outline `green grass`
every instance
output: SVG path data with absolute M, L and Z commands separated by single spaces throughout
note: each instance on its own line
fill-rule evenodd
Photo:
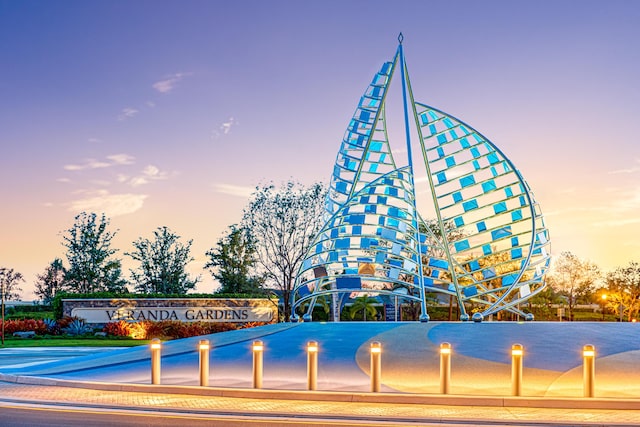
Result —
M 40 347 L 69 347 L 73 346 L 82 347 L 130 347 L 149 344 L 151 340 L 136 340 L 125 338 L 99 338 L 89 337 L 85 338 L 79 337 L 47 337 L 21 338 L 5 337 L 5 341 L 4 348 Z

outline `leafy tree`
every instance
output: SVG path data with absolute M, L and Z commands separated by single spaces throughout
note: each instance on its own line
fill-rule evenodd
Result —
M 289 181 L 277 189 L 274 185 L 258 186 L 244 212 L 242 226 L 249 230 L 256 242 L 256 256 L 260 270 L 260 275 L 266 279 L 266 284 L 281 291 L 283 300 L 284 318 L 288 322 L 291 313 L 290 298 L 296 275 L 313 240 L 323 224 L 324 204 L 327 192 L 325 184 L 316 183 L 306 188 L 299 183 Z
M 126 292 L 126 281 L 122 278 L 121 269 L 121 261 L 111 257 L 118 251 L 110 247 L 112 240 L 116 233 L 107 231 L 109 221 L 103 213 L 99 220 L 95 214 L 83 212 L 75 217 L 75 223 L 63 236 L 63 244 L 67 249 L 67 259 L 69 263 L 69 267 L 65 274 L 66 287 L 71 291 L 79 293 L 87 293 L 104 291 L 113 292 Z
M 19 286 L 20 282 L 24 282 L 24 278 L 22 274 L 11 269 L 0 267 L 0 292 L 2 292 L 3 300 L 16 300 L 20 299 L 20 293 L 22 290 Z
M 576 256 L 570 252 L 562 252 L 554 264 L 551 272 L 546 279 L 547 283 L 551 286 L 558 292 L 567 298 L 570 319 L 573 320 L 573 310 L 575 305 L 579 299 L 587 297 L 592 293 L 601 276 L 601 272 L 597 266 L 591 262 L 581 260 Z
M 350 308 L 349 313 L 350 320 L 354 320 L 357 313 L 361 311 L 363 312 L 363 320 L 366 321 L 367 319 L 367 314 L 369 314 L 371 318 L 375 318 L 377 314 L 377 310 L 374 304 L 377 303 L 377 299 L 369 296 L 365 294 L 354 299 L 353 303 Z
M 262 279 L 254 274 L 256 266 L 256 247 L 255 242 L 248 230 L 233 225 L 229 227 L 228 233 L 217 242 L 217 247 L 209 249 L 206 253 L 210 260 L 204 266 L 221 285 L 218 293 L 259 293 L 262 289 Z
M 43 274 L 37 276 L 37 280 L 35 284 L 35 294 L 42 300 L 44 304 L 49 305 L 57 293 L 66 291 L 65 272 L 62 260 L 57 257 L 45 270 Z
M 607 275 L 606 280 L 608 288 L 607 299 L 607 306 L 616 312 L 622 305 L 623 314 L 630 321 L 637 316 L 640 311 L 640 263 L 636 262 L 631 262 L 627 267 L 620 267 Z
M 140 263 L 139 269 L 131 270 L 132 280 L 136 283 L 135 289 L 142 293 L 177 294 L 184 294 L 195 287 L 200 278 L 191 279 L 186 271 L 186 265 L 194 258 L 190 256 L 191 240 L 184 244 L 179 241 L 180 237 L 172 232 L 167 226 L 157 228 L 154 232 L 154 240 L 140 238 L 132 244 L 136 250 L 130 253 L 124 253 Z

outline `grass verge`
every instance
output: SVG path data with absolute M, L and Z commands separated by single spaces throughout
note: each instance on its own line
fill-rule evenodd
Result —
M 13 338 L 5 337 L 4 347 L 0 346 L 0 348 L 46 347 L 130 347 L 149 344 L 151 340 L 141 340 L 110 338 L 99 338 L 89 337 L 85 338 L 79 337 L 46 337 L 24 338 Z

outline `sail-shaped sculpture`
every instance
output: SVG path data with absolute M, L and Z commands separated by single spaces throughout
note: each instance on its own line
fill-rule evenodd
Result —
M 345 295 L 373 294 L 420 303 L 422 321 L 428 320 L 427 295 L 448 295 L 457 301 L 461 320 L 469 320 L 468 310 L 473 309 L 476 320 L 504 310 L 533 319 L 520 310 L 520 304 L 544 289 L 544 275 L 550 263 L 549 238 L 540 209 L 528 185 L 510 160 L 487 138 L 467 124 L 444 112 L 414 100 L 401 41 L 393 61 L 384 64 L 364 93 L 344 136 L 332 175 L 326 206 L 327 220 L 306 256 L 295 282 L 292 305 L 294 314 L 305 312 L 304 318 L 309 320 L 314 306 L 320 298 L 332 304 L 334 313 L 338 314 Z M 385 109 L 389 87 L 395 72 L 401 74 L 408 165 L 399 166 L 393 156 L 387 132 Z M 427 221 L 420 216 L 416 202 L 415 168 L 424 166 L 436 218 Z M 416 164 L 413 160 L 411 135 L 417 135 L 423 162 Z

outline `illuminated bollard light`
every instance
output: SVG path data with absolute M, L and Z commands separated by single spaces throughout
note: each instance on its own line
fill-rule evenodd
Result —
M 380 392 L 381 382 L 381 343 L 376 341 L 371 343 L 370 348 L 370 359 L 371 381 L 371 392 Z
M 523 346 L 520 344 L 514 344 L 511 351 L 512 357 L 512 372 L 511 376 L 512 390 L 512 396 L 521 396 L 522 390 L 522 382 L 523 360 Z
M 252 348 L 253 352 L 253 388 L 257 389 L 262 388 L 263 372 L 263 354 L 264 346 L 262 341 L 257 340 L 253 342 Z
M 584 397 L 595 397 L 595 349 L 593 345 L 585 345 L 583 348 L 583 379 Z
M 440 392 L 443 394 L 449 394 L 450 390 L 451 364 L 451 343 L 445 342 L 440 344 Z
M 200 386 L 204 387 L 209 385 L 209 360 L 210 344 L 208 340 L 200 340 L 198 348 L 199 350 L 199 366 Z
M 151 384 L 160 384 L 161 368 L 161 349 L 162 345 L 160 340 L 157 338 L 153 338 L 150 345 L 151 355 Z
M 316 390 L 317 388 L 318 360 L 318 351 L 319 349 L 317 341 L 310 341 L 307 345 L 307 376 L 308 390 Z

